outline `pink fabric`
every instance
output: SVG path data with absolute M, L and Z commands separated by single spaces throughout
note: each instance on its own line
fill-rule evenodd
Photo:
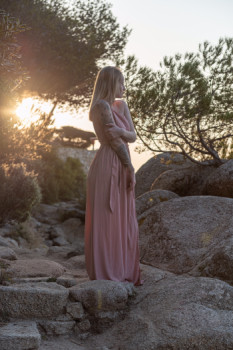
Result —
M 88 174 L 87 185 L 87 198 L 86 209 L 85 232 L 85 246 L 86 266 L 89 277 L 92 280 L 130 281 L 136 285 L 141 283 L 140 278 L 138 236 L 138 225 L 136 217 L 134 191 L 127 190 L 126 175 L 126 169 L 122 164 L 116 153 L 111 147 L 102 126 L 94 122 L 94 126 L 96 133 L 101 145 L 92 163 Z M 127 119 L 123 116 L 113 111 L 113 115 L 116 125 L 122 128 L 129 130 L 129 125 Z

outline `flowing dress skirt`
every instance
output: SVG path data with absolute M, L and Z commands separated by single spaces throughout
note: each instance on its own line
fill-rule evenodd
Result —
M 86 267 L 90 280 L 97 280 L 130 281 L 136 285 L 140 284 L 139 254 L 138 239 L 138 225 L 136 216 L 134 191 L 127 190 L 127 170 L 122 164 L 117 155 L 109 144 L 102 144 L 95 157 L 92 163 L 88 174 L 87 185 L 87 198 L 86 209 L 85 232 L 85 247 Z

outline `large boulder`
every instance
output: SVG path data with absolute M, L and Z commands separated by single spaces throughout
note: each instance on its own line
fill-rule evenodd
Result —
M 170 191 L 162 190 L 152 190 L 154 191 L 150 191 L 146 192 L 140 196 L 136 198 L 136 210 L 137 216 L 139 221 L 144 218 L 146 214 L 145 212 L 157 204 L 172 199 L 180 197 L 176 194 Z
M 70 296 L 76 301 L 81 302 L 88 311 L 92 313 L 103 311 L 115 311 L 126 307 L 129 295 L 133 295 L 134 288 L 132 283 L 127 283 L 111 281 L 103 280 L 96 280 L 92 281 L 89 281 L 70 288 Z
M 158 189 L 172 191 L 180 196 L 201 195 L 203 192 L 203 188 L 207 177 L 214 172 L 216 168 L 212 165 L 205 165 L 193 164 L 191 165 L 186 165 L 178 169 L 174 169 L 165 171 L 161 175 L 156 178 L 151 187 L 151 190 L 155 190 Z
M 130 302 L 129 311 L 125 316 L 124 320 L 116 324 L 102 335 L 96 336 L 90 339 L 87 344 L 87 348 L 93 348 L 104 349 L 103 344 L 106 349 L 136 350 L 166 350 L 170 349 L 175 350 L 214 350 L 229 350 L 233 348 L 233 287 L 222 281 L 214 279 L 199 277 L 174 276 L 148 266 L 144 272 L 145 282 L 144 286 L 138 288 L 136 298 Z
M 43 259 L 39 259 L 23 260 L 19 259 L 11 262 L 9 267 L 6 272 L 10 273 L 11 276 L 14 277 L 22 278 L 27 277 L 46 277 L 55 278 L 60 276 L 64 274 L 65 270 L 63 266 L 56 262 L 48 260 Z
M 192 163 L 182 155 L 178 153 L 173 153 L 165 152 L 167 153 L 162 153 L 150 159 L 144 164 L 142 165 L 136 173 L 136 179 L 135 194 L 136 198 L 146 192 L 150 190 L 153 183 L 158 176 L 167 170 L 178 169 Z
M 216 196 L 227 197 L 233 198 L 233 159 L 226 162 L 226 163 L 222 165 L 213 172 L 207 177 L 203 191 L 203 194 L 208 195 Z
M 41 340 L 41 336 L 37 328 L 36 322 L 28 321 L 19 321 L 0 325 L 0 350 L 23 350 L 38 349 L 40 345 Z
M 26 319 L 55 317 L 63 313 L 68 300 L 69 291 L 64 287 L 52 282 L 41 282 L 37 283 L 25 283 L 13 284 L 9 286 L 0 286 L 0 314 L 15 318 Z
M 220 248 L 220 246 L 230 244 L 230 238 L 233 237 L 233 199 L 208 196 L 192 196 L 174 199 L 158 204 L 147 211 L 147 216 L 140 226 L 140 237 L 141 261 L 146 264 L 161 268 L 179 274 L 186 273 L 192 270 L 203 260 L 214 255 Z M 233 265 L 233 255 L 229 253 L 229 259 Z M 233 280 L 233 274 L 227 278 Z M 200 268 L 199 275 L 203 274 Z M 224 263 L 220 259 L 219 264 Z

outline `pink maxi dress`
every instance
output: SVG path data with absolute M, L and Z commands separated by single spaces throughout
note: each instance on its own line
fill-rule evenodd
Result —
M 92 163 L 88 174 L 87 183 L 87 194 L 85 228 L 85 249 L 86 267 L 90 280 L 100 280 L 127 281 L 132 282 L 136 285 L 140 285 L 139 250 L 138 241 L 139 233 L 135 207 L 135 199 L 134 190 L 127 190 L 127 170 L 121 162 L 116 153 L 111 147 L 103 126 L 94 120 L 94 126 L 96 134 L 101 145 Z M 119 114 L 112 110 L 115 123 L 118 127 L 130 130 L 129 124 L 125 116 Z

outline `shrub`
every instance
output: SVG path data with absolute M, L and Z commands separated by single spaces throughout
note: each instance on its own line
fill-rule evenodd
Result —
M 85 205 L 85 199 L 86 177 L 82 167 L 82 165 L 78 159 L 71 158 L 67 158 L 65 162 L 60 159 L 57 155 L 54 149 L 49 152 L 42 154 L 42 158 L 33 161 L 30 165 L 30 169 L 36 171 L 38 178 L 38 182 L 41 188 L 42 194 L 42 200 L 44 203 L 51 204 L 62 200 L 66 201 L 71 199 L 78 198 L 80 204 L 83 208 Z
M 29 215 L 33 206 L 40 202 L 41 198 L 41 194 L 39 186 L 36 178 L 34 174 L 26 171 L 25 165 L 21 163 L 21 164 L 2 165 L 0 168 L 0 223 L 10 220 L 24 221 Z

